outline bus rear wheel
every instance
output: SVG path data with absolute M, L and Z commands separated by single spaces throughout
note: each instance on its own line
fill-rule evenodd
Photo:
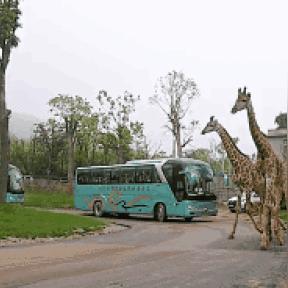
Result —
M 166 208 L 164 204 L 160 203 L 155 207 L 154 215 L 154 219 L 160 222 L 162 222 L 166 221 L 167 217 L 166 212 Z
M 93 206 L 93 213 L 95 217 L 102 217 L 103 215 L 103 205 L 101 201 L 96 201 Z

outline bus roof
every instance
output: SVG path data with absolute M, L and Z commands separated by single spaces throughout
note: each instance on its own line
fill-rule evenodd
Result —
M 209 165 L 208 163 L 203 161 L 191 158 L 163 158 L 161 159 L 152 159 L 138 160 L 134 160 L 128 161 L 125 163 L 130 164 L 163 164 L 169 161 L 169 162 L 180 163 L 188 163 L 202 165 Z
M 118 164 L 107 166 L 96 166 L 78 167 L 77 169 L 84 169 L 103 168 L 108 168 L 127 167 L 132 167 L 146 165 L 162 166 L 163 165 L 167 162 L 182 163 L 198 165 L 202 165 L 209 166 L 209 164 L 203 161 L 194 159 L 192 158 L 165 158 L 161 159 L 146 159 L 140 160 L 142 159 L 136 160 L 132 160 L 128 161 L 124 164 Z

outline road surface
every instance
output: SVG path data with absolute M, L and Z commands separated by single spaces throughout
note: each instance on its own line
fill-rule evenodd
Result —
M 231 228 L 234 215 L 227 211 L 222 211 L 219 216 L 200 219 L 191 223 L 186 223 L 181 220 L 171 220 L 165 223 L 158 223 L 146 218 L 119 219 L 112 218 L 115 222 L 131 227 L 121 231 L 103 235 L 84 237 L 80 239 L 55 241 L 50 243 L 32 244 L 0 248 L 0 287 L 48 288 L 53 287 L 100 288 L 104 287 L 115 288 L 125 287 L 150 288 L 163 287 L 167 288 L 188 287 L 242 287 L 288 287 L 288 238 L 286 234 L 286 246 L 278 247 L 273 243 L 270 251 L 260 251 L 259 246 L 259 236 L 245 216 L 241 216 L 235 240 L 228 240 L 227 236 Z

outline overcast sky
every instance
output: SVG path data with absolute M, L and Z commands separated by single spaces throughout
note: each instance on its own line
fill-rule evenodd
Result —
M 87 98 L 94 105 L 97 91 L 104 89 L 116 96 L 126 90 L 136 94 L 140 94 L 142 99 L 137 108 L 136 118 L 145 123 L 145 132 L 154 148 L 162 142 L 162 149 L 171 152 L 170 135 L 164 130 L 165 119 L 158 108 L 150 105 L 148 99 L 153 93 L 155 84 L 158 78 L 173 70 L 181 71 L 195 80 L 201 93 L 200 97 L 194 101 L 191 119 L 196 119 L 200 121 L 199 129 L 204 127 L 210 116 L 214 115 L 234 137 L 240 137 L 239 148 L 249 154 L 256 152 L 249 130 L 245 111 L 233 116 L 230 112 L 237 96 L 237 88 L 246 85 L 252 94 L 252 100 L 260 127 L 266 132 L 270 128 L 275 127 L 274 118 L 280 112 L 286 111 L 288 72 L 288 1 L 243 0 L 239 1 L 227 0 L 186 0 L 171 1 L 167 0 L 81 0 L 26 0 L 21 3 L 23 14 L 21 20 L 23 28 L 17 32 L 21 40 L 19 47 L 13 50 L 7 76 L 7 106 L 14 111 L 30 114 L 45 119 L 48 115 L 47 101 L 59 93 L 77 94 Z M 198 128 L 192 147 L 209 147 L 210 139 L 220 140 L 216 134 L 201 136 Z

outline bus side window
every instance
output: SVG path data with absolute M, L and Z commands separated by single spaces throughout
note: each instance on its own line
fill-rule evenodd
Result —
M 133 168 L 125 168 L 121 170 L 120 183 L 125 184 L 131 183 L 135 183 L 135 169 Z
M 102 184 L 103 180 L 103 175 L 104 177 L 103 170 L 101 169 L 96 169 L 92 171 L 91 178 L 91 184 L 95 184 L 97 185 Z
M 157 171 L 155 167 L 153 167 L 152 172 L 152 182 L 155 183 L 160 183 L 161 181 Z
M 163 165 L 162 169 L 165 176 L 169 184 L 172 185 L 173 181 L 173 168 L 172 164 L 168 163 L 167 163 Z
M 109 184 L 111 180 L 110 181 L 110 177 L 111 171 L 107 169 L 106 168 L 103 172 L 103 176 L 101 184 Z
M 138 168 L 136 169 L 135 178 L 135 183 L 145 183 L 146 179 L 145 172 L 143 168 Z
M 77 173 L 77 183 L 81 185 L 83 185 L 90 184 L 91 180 L 91 175 L 90 171 L 82 171 Z
M 111 174 L 110 183 L 113 184 L 119 184 L 120 182 L 120 169 L 113 169 L 111 170 Z
M 83 184 L 83 178 L 81 173 L 79 171 L 77 174 L 77 184 Z
M 135 182 L 138 183 L 159 183 L 160 181 L 159 175 L 158 174 L 155 168 L 155 167 L 150 166 L 152 167 L 140 167 L 136 169 L 136 173 Z

